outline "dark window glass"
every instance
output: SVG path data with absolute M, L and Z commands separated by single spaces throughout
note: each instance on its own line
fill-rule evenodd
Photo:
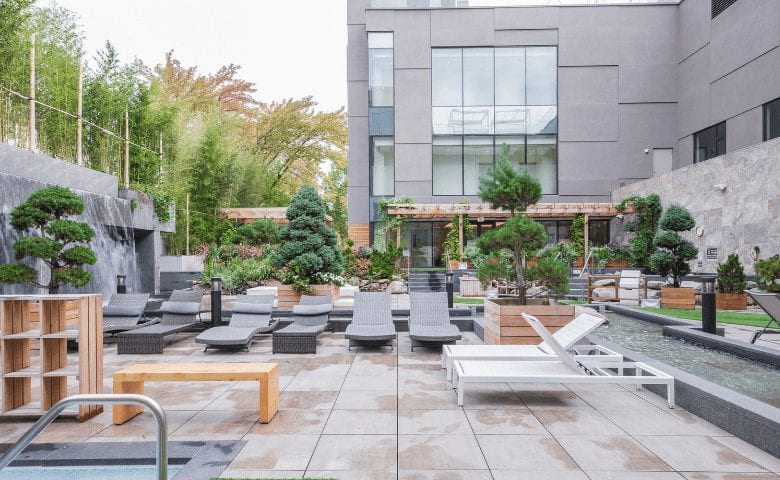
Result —
M 777 99 L 764 105 L 764 141 L 780 137 L 780 99 Z
M 369 136 L 390 136 L 394 135 L 394 107 L 369 107 Z
M 697 163 L 722 155 L 726 153 L 726 122 L 722 122 L 699 132 L 694 135 L 694 162 Z
M 603 246 L 609 244 L 610 238 L 609 220 L 589 220 L 588 225 L 588 239 L 591 244 L 598 246 Z

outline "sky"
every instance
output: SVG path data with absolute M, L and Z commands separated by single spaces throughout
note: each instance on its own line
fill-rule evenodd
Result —
M 125 62 L 138 58 L 150 66 L 163 62 L 165 51 L 174 50 L 174 56 L 186 66 L 196 66 L 201 74 L 213 73 L 221 66 L 232 63 L 243 66 L 238 77 L 255 83 L 257 100 L 268 102 L 312 95 L 322 109 L 333 110 L 346 105 L 346 0 L 133 0 L 126 2 L 99 0 L 56 0 L 55 3 L 79 14 L 85 35 L 85 47 L 88 60 L 110 40 Z

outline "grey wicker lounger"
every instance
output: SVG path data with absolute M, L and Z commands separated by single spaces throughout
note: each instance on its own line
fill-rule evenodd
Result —
M 103 307 L 103 329 L 104 333 L 116 333 L 142 327 L 151 323 L 140 323 L 141 319 L 144 318 L 144 310 L 146 306 L 150 295 L 148 294 L 112 294 L 107 305 Z
M 328 328 L 329 315 L 332 310 L 332 296 L 311 296 L 303 295 L 298 305 L 293 306 L 293 323 L 281 329 L 274 331 L 272 339 L 272 353 L 316 353 L 316 337 Z
M 757 330 L 753 335 L 750 341 L 753 345 L 759 337 L 766 333 L 780 333 L 775 330 L 768 330 L 773 321 L 778 325 L 780 325 L 780 295 L 774 293 L 746 290 L 745 293 L 749 295 L 756 303 L 760 307 L 769 315 L 770 319 L 769 321 L 762 330 Z
M 163 317 L 159 323 L 120 333 L 117 337 L 118 354 L 132 354 L 163 353 L 164 344 L 166 336 L 177 333 L 192 327 L 196 324 L 201 311 L 200 304 L 204 291 L 194 290 L 173 290 L 169 301 L 163 303 L 160 309 Z
M 412 351 L 418 346 L 453 344 L 462 338 L 460 330 L 450 322 L 447 296 L 447 292 L 411 292 L 410 297 L 410 307 L 409 330 Z
M 345 336 L 349 341 L 349 351 L 354 346 L 364 345 L 369 346 L 384 346 L 388 345 L 392 348 L 392 341 L 397 337 L 392 317 L 391 300 L 391 294 L 383 292 L 379 293 L 357 292 L 355 295 L 352 322 L 346 327 Z
M 248 352 L 255 335 L 273 331 L 279 320 L 273 320 L 271 314 L 273 309 L 274 295 L 239 295 L 232 310 L 232 315 L 228 326 L 219 326 L 206 330 L 198 335 L 195 339 L 196 343 L 205 344 L 204 352 L 211 348 L 243 348 Z

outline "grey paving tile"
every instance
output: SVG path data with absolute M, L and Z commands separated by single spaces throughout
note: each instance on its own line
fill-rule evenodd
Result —
M 579 470 L 576 463 L 551 435 L 478 435 L 477 438 L 489 466 L 491 470 L 508 470 L 541 471 L 549 472 L 550 478 L 554 478 L 555 472 L 574 470 Z
M 537 419 L 554 435 L 573 435 L 577 434 L 588 435 L 624 435 L 625 433 L 608 418 L 596 410 L 590 407 L 576 407 L 568 409 L 554 408 L 536 408 L 532 410 Z
M 466 413 L 472 428 L 475 434 L 546 434 L 547 432 L 544 427 L 530 411 L 518 409 L 490 409 L 474 410 L 468 409 Z
M 569 453 L 583 470 L 590 471 L 668 471 L 673 470 L 652 452 L 629 436 L 579 435 L 561 435 L 556 437 L 561 446 Z
M 322 435 L 309 465 L 309 470 L 358 471 L 396 471 L 397 447 L 395 435 Z
M 426 470 L 404 470 L 399 471 L 398 480 L 493 480 L 494 478 L 489 470 L 438 470 L 434 471 Z
M 302 471 L 306 469 L 310 459 L 319 439 L 319 435 L 269 435 L 262 438 L 249 440 L 242 450 L 230 464 L 229 469 L 246 470 L 297 470 Z
M 332 409 L 338 396 L 338 391 L 285 391 L 280 394 L 280 409 Z
M 701 436 L 636 436 L 637 440 L 657 455 L 677 471 L 726 472 L 761 472 L 766 470 L 754 462 L 713 438 Z
M 395 390 L 357 391 L 349 391 L 343 390 L 339 393 L 333 409 L 350 409 L 363 410 L 367 409 L 380 410 L 397 410 L 398 401 Z
M 330 410 L 306 409 L 284 409 L 278 411 L 272 421 L 266 424 L 256 423 L 244 438 L 246 440 L 252 439 L 256 435 L 285 434 L 299 434 L 316 435 L 321 434 L 325 426 Z
M 474 470 L 487 469 L 480 447 L 473 435 L 399 435 L 398 439 L 399 449 L 398 456 L 399 468 L 403 470 L 451 470 L 455 469 Z
M 463 410 L 459 409 L 443 410 L 419 410 L 412 409 L 408 410 L 399 410 L 398 415 L 398 428 L 400 434 L 471 434 L 472 432 L 469 422 Z
M 684 478 L 691 480 L 775 480 L 780 479 L 780 476 L 772 473 L 742 473 L 720 472 L 683 472 Z
M 332 435 L 343 434 L 377 434 L 396 435 L 398 424 L 397 412 L 393 410 L 340 410 L 336 409 L 331 412 L 323 433 Z

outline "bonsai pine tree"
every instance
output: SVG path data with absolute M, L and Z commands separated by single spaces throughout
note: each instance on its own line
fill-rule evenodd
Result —
M 70 190 L 63 187 L 53 186 L 37 190 L 23 203 L 14 208 L 11 213 L 11 224 L 16 230 L 30 235 L 19 239 L 13 246 L 17 262 L 27 258 L 40 260 L 50 269 L 49 284 L 42 284 L 37 269 L 23 263 L 13 263 L 0 266 L 0 283 L 28 283 L 41 288 L 46 288 L 50 294 L 58 293 L 60 286 L 68 284 L 78 288 L 87 284 L 92 276 L 81 266 L 96 264 L 96 255 L 89 247 L 79 244 L 88 243 L 94 236 L 94 231 L 88 224 L 64 218 L 68 216 L 83 214 L 84 206 L 82 199 Z
M 746 279 L 743 267 L 736 253 L 731 253 L 725 262 L 718 265 L 717 272 L 717 288 L 720 293 L 742 293 L 747 287 Z
M 547 242 L 547 235 L 543 225 L 522 214 L 531 205 L 536 203 L 541 199 L 542 191 L 540 183 L 525 171 L 517 172 L 507 159 L 506 148 L 504 154 L 498 164 L 489 171 L 487 178 L 480 180 L 479 196 L 485 201 L 489 202 L 492 208 L 501 208 L 510 212 L 511 216 L 501 227 L 489 230 L 477 240 L 478 248 L 493 259 L 493 265 L 482 267 L 491 270 L 490 275 L 486 272 L 481 272 L 481 278 L 495 275 L 495 264 L 502 250 L 511 252 L 520 303 L 527 304 L 527 278 L 525 270 L 525 258 L 545 246 Z M 543 279 L 545 272 L 537 271 L 539 279 Z M 483 265 L 491 265 L 490 261 Z
M 304 185 L 293 197 L 286 213 L 289 224 L 281 228 L 279 234 L 281 244 L 274 254 L 273 261 L 275 265 L 286 269 L 287 279 L 298 292 L 307 293 L 311 291 L 311 285 L 325 279 L 330 275 L 341 275 L 343 268 L 343 260 L 335 231 L 326 224 L 326 209 L 323 201 L 313 187 Z
M 691 271 L 688 262 L 696 257 L 699 251 L 692 243 L 681 237 L 680 232 L 690 231 L 695 225 L 694 219 L 688 210 L 677 204 L 672 204 L 664 213 L 659 222 L 660 230 L 655 236 L 653 244 L 658 250 L 650 256 L 651 268 L 663 276 L 671 276 L 674 288 L 679 288 L 682 278 Z

